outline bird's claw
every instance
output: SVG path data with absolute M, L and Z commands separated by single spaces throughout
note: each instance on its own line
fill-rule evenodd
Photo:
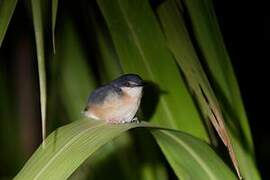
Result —
M 139 121 L 137 117 L 134 117 L 131 121 L 131 123 L 139 123 Z

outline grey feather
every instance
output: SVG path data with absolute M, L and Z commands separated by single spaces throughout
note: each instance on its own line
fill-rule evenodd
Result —
M 89 97 L 88 100 L 88 104 L 101 104 L 106 101 L 106 97 L 107 98 L 111 95 L 119 95 L 119 97 L 123 93 L 121 89 L 110 84 L 109 85 L 105 85 L 98 88 L 94 91 L 92 93 Z

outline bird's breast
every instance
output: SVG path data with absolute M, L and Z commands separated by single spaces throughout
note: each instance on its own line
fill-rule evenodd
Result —
M 135 114 L 136 114 L 140 101 L 141 96 L 132 96 L 124 92 L 122 95 L 117 98 L 110 98 L 101 105 L 90 105 L 86 113 L 87 116 L 96 119 L 104 120 L 110 122 L 114 122 L 131 121 Z

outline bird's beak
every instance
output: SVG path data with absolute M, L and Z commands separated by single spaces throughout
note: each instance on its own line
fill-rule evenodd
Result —
M 144 86 L 144 82 L 140 83 L 142 84 L 137 84 L 136 87 L 143 87 Z

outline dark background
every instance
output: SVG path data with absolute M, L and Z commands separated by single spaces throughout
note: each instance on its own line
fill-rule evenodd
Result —
M 215 0 L 215 6 L 221 30 L 223 34 L 224 40 L 230 56 L 238 81 L 246 110 L 249 120 L 255 146 L 257 164 L 263 179 L 267 179 L 270 175 L 269 169 L 270 165 L 270 143 L 269 145 L 270 130 L 268 124 L 269 116 L 267 115 L 269 104 L 266 99 L 267 91 L 268 93 L 269 77 L 268 63 L 269 57 L 268 51 L 265 45 L 269 43 L 269 22 L 270 18 L 269 13 L 269 7 L 267 11 L 267 5 L 260 1 L 249 1 L 219 0 Z

